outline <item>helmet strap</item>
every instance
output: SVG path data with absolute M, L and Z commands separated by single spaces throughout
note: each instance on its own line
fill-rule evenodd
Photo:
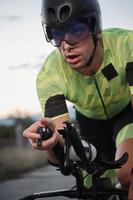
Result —
M 89 60 L 86 64 L 88 66 L 90 66 L 93 60 L 95 53 L 97 45 L 99 39 L 100 38 L 96 37 L 96 35 L 93 35 L 94 48 L 91 56 Z

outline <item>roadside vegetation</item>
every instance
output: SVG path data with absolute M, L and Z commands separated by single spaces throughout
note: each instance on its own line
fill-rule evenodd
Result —
M 45 165 L 47 162 L 44 153 L 31 149 L 30 147 L 25 149 L 21 148 L 12 147 L 0 149 L 0 166 L 1 170 L 0 171 L 0 179 L 1 181 L 13 178 L 16 178 L 24 173 L 32 170 Z
M 13 178 L 16 178 L 24 173 L 35 169 L 43 166 L 48 163 L 47 162 L 44 152 L 35 150 L 33 150 L 29 144 L 29 142 L 22 135 L 23 130 L 35 121 L 31 118 L 27 117 L 28 118 L 15 118 L 13 119 L 13 123 L 10 123 L 10 125 L 5 124 L 0 125 L 0 181 L 2 181 Z

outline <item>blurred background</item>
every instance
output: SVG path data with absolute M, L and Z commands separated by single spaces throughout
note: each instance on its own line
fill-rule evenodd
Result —
M 0 173 L 0 180 L 11 178 L 22 172 L 44 165 L 46 163 L 45 156 L 40 152 L 31 149 L 26 139 L 22 138 L 22 131 L 35 121 L 41 117 L 41 112 L 36 93 L 36 76 L 42 64 L 47 56 L 54 48 L 50 43 L 46 43 L 44 35 L 42 30 L 40 13 L 41 7 L 41 0 L 0 0 L 0 164 L 1 168 Z M 133 4 L 133 0 L 100 0 L 100 2 L 102 13 L 103 28 L 116 27 L 129 29 L 133 29 L 133 11 L 132 13 Z M 68 106 L 71 117 L 74 118 L 74 111 L 72 105 L 68 103 Z

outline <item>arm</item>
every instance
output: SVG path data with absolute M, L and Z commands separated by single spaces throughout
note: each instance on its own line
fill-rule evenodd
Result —
M 52 150 L 52 148 L 57 144 L 58 140 L 63 147 L 64 143 L 63 138 L 59 135 L 58 130 L 59 129 L 63 128 L 63 122 L 69 119 L 68 114 L 65 115 L 54 119 L 48 118 L 44 118 L 36 122 L 29 127 L 25 130 L 24 129 L 23 136 L 26 137 L 28 139 L 29 139 L 31 146 L 35 149 L 42 150 L 44 151 L 46 155 L 48 160 L 53 163 L 56 164 L 58 164 L 58 161 L 55 156 Z M 43 126 L 48 126 L 53 132 L 53 136 L 49 139 L 45 141 L 42 142 L 42 146 L 37 146 L 37 141 L 40 137 L 41 136 L 37 133 L 37 129 L 40 127 L 45 127 Z
M 70 120 L 69 119 L 69 117 L 67 113 L 66 115 L 59 117 L 53 120 L 54 124 L 55 123 L 57 133 L 59 132 L 57 130 L 64 128 L 63 127 L 63 122 Z M 45 152 L 48 160 L 53 163 L 57 164 L 58 162 L 51 148 L 48 148 Z M 62 137 L 58 134 L 59 135 L 58 140 L 63 147 L 64 145 L 64 141 Z M 54 144 L 56 144 L 55 142 Z
M 58 130 L 62 128 L 63 126 L 63 122 L 67 120 L 68 120 L 68 112 L 67 107 L 65 102 L 65 98 L 64 94 L 66 94 L 66 83 L 63 78 L 59 73 L 60 70 L 58 69 L 60 66 L 60 62 L 59 64 L 55 50 L 54 52 L 53 52 L 49 55 L 41 69 L 37 77 L 36 84 L 38 98 L 39 100 L 44 118 L 35 123 L 23 132 L 24 137 L 28 138 L 33 148 L 41 150 L 44 150 L 49 161 L 53 163 L 57 163 L 58 162 L 52 150 L 52 148 L 56 145 L 58 141 L 63 145 L 63 138 L 59 135 Z M 42 141 L 42 146 L 40 147 L 37 146 L 37 140 L 40 136 L 37 132 L 38 127 L 42 127 L 44 126 L 48 126 L 53 132 L 54 133 L 52 137 L 46 141 Z
M 52 121 L 54 124 L 55 128 L 55 132 L 57 132 L 59 137 L 58 136 L 58 140 L 63 147 L 64 141 L 63 143 L 63 138 L 59 135 L 58 130 L 63 128 L 63 122 L 69 120 L 69 117 L 67 108 L 64 95 L 56 95 L 51 97 L 47 100 L 45 107 L 45 113 L 44 115 L 48 117 L 53 119 Z M 47 157 L 49 161 L 53 163 L 57 163 L 57 161 L 51 148 L 49 145 L 50 148 L 47 149 L 46 152 Z M 52 144 L 55 146 L 57 142 Z M 53 138 L 52 136 L 51 140 Z
M 129 31 L 131 32 L 128 32 L 127 37 L 126 43 L 125 43 L 128 48 L 129 49 L 125 48 L 126 50 L 125 54 L 127 62 L 126 65 L 126 70 L 125 68 L 126 72 L 126 78 L 129 85 L 130 92 L 131 96 L 131 100 L 132 106 L 133 108 L 133 31 Z

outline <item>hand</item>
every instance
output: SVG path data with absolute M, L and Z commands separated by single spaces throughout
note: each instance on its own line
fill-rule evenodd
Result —
M 57 143 L 59 139 L 59 134 L 55 127 L 55 124 L 53 120 L 49 118 L 44 118 L 34 123 L 29 127 L 25 130 L 24 129 L 23 136 L 26 137 L 28 140 L 29 138 L 30 143 L 34 149 L 45 150 L 49 150 L 53 148 Z M 39 139 L 41 138 L 40 135 L 40 134 L 37 133 L 38 128 L 41 127 L 45 127 L 43 126 L 48 126 L 52 131 L 53 132 L 53 136 L 47 140 L 43 141 L 42 140 L 42 145 L 40 146 L 37 145 L 38 138 Z

